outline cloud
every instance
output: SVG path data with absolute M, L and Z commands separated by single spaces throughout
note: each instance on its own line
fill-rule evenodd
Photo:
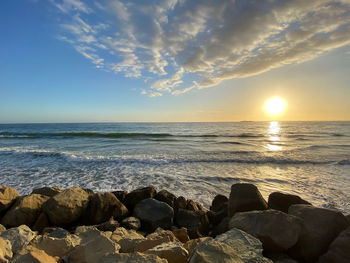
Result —
M 194 89 L 200 89 L 218 85 L 225 79 L 243 78 L 259 74 L 288 64 L 299 63 L 316 58 L 326 52 L 350 44 L 350 0 L 319 0 L 315 1 L 295 0 L 222 0 L 218 1 L 206 0 L 197 1 L 189 0 L 151 0 L 146 2 L 119 0 L 106 0 L 91 3 L 91 7 L 78 0 L 69 0 L 57 1 L 51 0 L 61 13 L 66 22 L 61 24 L 62 31 L 59 39 L 71 44 L 80 53 L 98 67 L 129 77 L 143 79 L 150 87 L 140 93 L 153 97 L 168 94 L 178 95 Z

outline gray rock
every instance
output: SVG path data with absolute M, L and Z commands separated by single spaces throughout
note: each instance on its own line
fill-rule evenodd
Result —
M 148 254 L 152 254 L 165 259 L 170 263 L 187 263 L 188 252 L 183 246 L 180 242 L 167 242 L 169 243 L 164 243 L 147 250 L 143 253 Z
M 233 248 L 238 256 L 242 259 L 243 262 L 248 263 L 272 263 L 272 261 L 264 257 L 262 253 L 263 251 L 262 242 L 261 244 L 260 240 L 249 234 L 241 230 L 234 228 L 220 235 L 215 238 L 215 241 L 223 243 Z
M 32 226 L 36 221 L 41 211 L 43 203 L 47 201 L 49 197 L 43 195 L 37 194 L 33 194 L 18 198 L 12 207 L 6 213 L 2 219 L 1 223 L 8 227 L 13 227 L 18 226 L 23 224 L 28 226 Z
M 179 227 L 183 227 L 187 228 L 190 238 L 196 238 L 207 234 L 209 230 L 209 221 L 206 212 L 200 211 L 192 211 L 183 209 L 179 209 L 176 216 L 176 222 Z
M 121 224 L 125 227 L 129 229 L 137 230 L 141 228 L 141 222 L 138 218 L 134 217 L 128 217 L 124 219 Z
M 172 207 L 165 203 L 159 201 L 152 198 L 148 198 L 143 200 L 136 205 L 134 209 L 134 216 L 141 220 L 142 227 L 146 230 L 154 231 L 158 226 L 164 229 L 168 229 L 172 226 L 173 222 L 174 212 Z
M 281 211 L 287 213 L 290 206 L 296 204 L 304 204 L 311 205 L 310 203 L 304 200 L 298 196 L 289 194 L 286 194 L 278 192 L 274 192 L 269 195 L 268 202 L 268 204 L 269 208 Z
M 333 241 L 329 247 L 327 252 L 319 258 L 319 263 L 346 263 L 350 262 L 350 226 L 349 226 L 339 234 L 337 238 Z
M 125 202 L 124 202 L 127 207 L 127 208 L 132 210 L 136 204 L 145 199 L 152 198 L 154 198 L 156 194 L 156 191 L 154 187 L 150 186 L 148 187 L 137 189 L 129 193 L 125 196 Z
M 240 183 L 239 184 L 235 184 L 231 186 L 231 190 L 229 199 L 228 204 L 228 214 L 231 218 L 236 212 L 242 212 L 256 210 L 267 210 L 267 204 L 256 186 L 252 184 Z
M 6 211 L 14 202 L 19 195 L 17 190 L 11 187 L 4 186 L 0 185 L 0 212 Z
M 345 217 L 341 212 L 333 210 L 315 207 L 307 205 L 292 205 L 289 209 L 289 214 L 301 218 L 303 222 L 303 229 L 297 244 L 288 252 L 292 257 L 298 260 L 306 262 L 314 262 L 318 259 L 320 255 L 324 254 L 331 243 L 348 225 L 348 223 Z
M 86 210 L 88 203 L 89 199 L 89 195 L 86 191 L 79 187 L 72 187 L 52 197 L 46 202 L 43 205 L 43 210 L 48 216 L 51 223 L 57 226 L 69 225 L 77 222 Z
M 253 211 L 236 213 L 231 219 L 229 223 L 229 228 L 238 228 L 258 238 L 262 243 L 265 250 L 270 251 L 285 251 L 295 245 L 301 233 L 302 227 L 301 220 L 294 216 L 275 210 L 267 210 L 263 211 Z
M 36 236 L 35 232 L 31 231 L 31 229 L 25 225 L 22 225 L 18 227 L 11 228 L 1 233 L 0 232 L 0 237 L 8 240 L 11 242 L 12 248 L 13 253 L 17 253 L 19 251 L 25 246 Z

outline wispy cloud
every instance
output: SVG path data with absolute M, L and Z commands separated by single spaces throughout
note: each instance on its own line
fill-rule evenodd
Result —
M 155 0 L 146 2 L 119 0 L 108 0 L 92 2 L 90 7 L 80 0 L 50 0 L 64 16 L 66 22 L 61 25 L 62 30 L 60 39 L 72 44 L 76 50 L 97 66 L 133 78 L 143 78 L 149 84 L 149 88 L 141 93 L 155 98 L 166 93 L 176 95 L 188 92 L 194 89 L 206 88 L 220 84 L 224 79 L 241 78 L 256 75 L 287 64 L 298 63 L 313 59 L 328 51 L 350 44 L 350 0 L 319 0 L 315 1 L 295 0 L 247 0 L 222 0 L 218 1 L 206 0 L 199 1 L 185 0 Z

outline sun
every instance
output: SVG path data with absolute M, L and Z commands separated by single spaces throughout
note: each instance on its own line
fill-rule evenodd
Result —
M 273 97 L 273 98 L 268 99 L 265 104 L 265 110 L 268 114 L 275 115 L 281 114 L 285 109 L 286 107 L 286 101 L 281 98 L 277 97 Z

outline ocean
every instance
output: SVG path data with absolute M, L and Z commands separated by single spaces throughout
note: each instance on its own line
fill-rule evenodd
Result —
M 154 186 L 158 190 L 165 189 L 176 194 L 201 202 L 208 207 L 215 194 L 229 195 L 231 185 L 239 182 L 256 184 L 266 199 L 271 192 L 279 191 L 298 195 L 317 206 L 340 209 L 344 213 L 350 213 L 350 122 L 233 122 L 231 123 L 84 123 L 56 124 L 0 124 L 0 184 L 15 187 L 22 194 L 29 194 L 33 188 L 45 186 L 56 186 L 65 188 L 76 185 L 96 191 L 129 190 L 150 185 Z

